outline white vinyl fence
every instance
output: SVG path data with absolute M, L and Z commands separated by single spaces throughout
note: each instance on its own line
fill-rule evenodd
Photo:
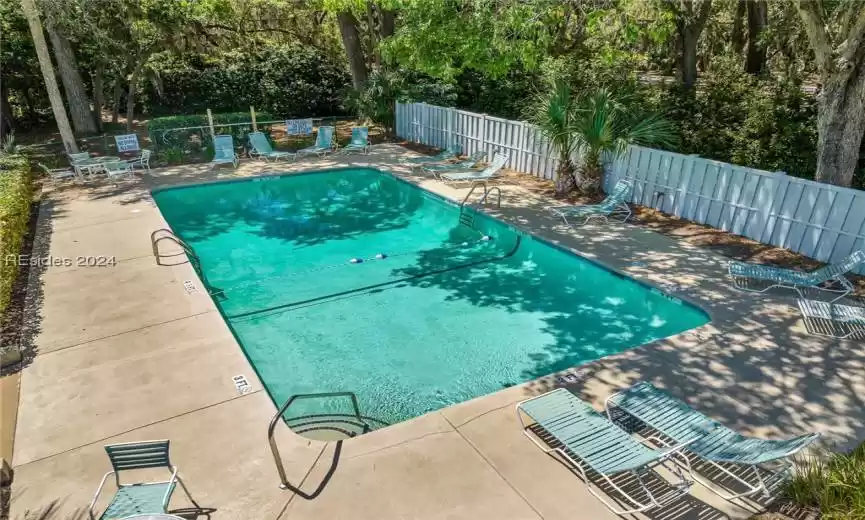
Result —
M 631 202 L 752 239 L 762 243 L 785 248 L 825 262 L 836 262 L 855 250 L 865 248 L 865 192 L 788 176 L 782 172 L 770 172 L 701 158 L 636 146 L 632 146 L 622 158 L 607 166 L 604 184 L 608 191 L 621 177 L 634 180 Z M 415 103 L 397 105 L 396 124 L 398 136 L 407 140 L 442 148 L 451 143 L 460 143 L 465 154 L 484 149 L 490 157 L 497 148 L 510 156 L 508 168 L 552 180 L 557 162 L 551 155 L 549 145 L 533 125 L 454 109 Z

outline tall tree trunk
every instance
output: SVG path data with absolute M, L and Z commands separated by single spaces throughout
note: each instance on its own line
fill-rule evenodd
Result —
M 129 77 L 128 85 L 126 115 L 127 120 L 126 127 L 126 131 L 131 131 L 133 127 L 135 96 L 135 91 L 139 77 L 140 71 L 145 60 L 144 59 L 140 59 L 135 62 L 135 65 Z
M 393 35 L 395 31 L 395 10 L 380 9 L 380 27 L 379 25 L 380 38 L 383 40 Z
M 833 34 L 827 31 L 825 4 L 819 2 L 801 0 L 796 4 L 814 56 L 814 61 L 821 74 L 822 88 L 818 96 L 818 116 L 817 120 L 818 140 L 816 181 L 850 187 L 856 169 L 865 126 L 865 6 L 860 2 L 847 2 L 835 4 L 835 14 L 841 20 L 839 33 Z
M 354 88 L 359 90 L 366 82 L 368 77 L 368 73 L 362 47 L 362 45 L 358 31 L 356 18 L 351 12 L 345 11 L 337 14 L 337 18 L 343 43 L 349 63 Z
M 684 87 L 688 89 L 693 87 L 697 79 L 697 49 L 700 35 L 708 19 L 711 9 L 711 0 L 679 0 L 677 4 L 673 4 L 675 12 L 679 39 L 682 52 L 679 61 L 679 75 Z
M 738 0 L 734 17 L 731 37 L 732 49 L 737 55 L 741 55 L 745 45 L 744 19 L 746 14 L 748 0 Z
M 112 100 L 112 118 L 111 120 L 112 124 L 117 124 L 119 119 L 119 115 L 120 105 L 123 89 L 123 87 L 120 79 L 119 78 L 114 81 Z
M 102 113 L 104 106 L 104 76 L 105 64 L 101 61 L 97 63 L 93 76 L 93 88 L 94 110 L 94 117 L 98 130 L 102 131 L 103 127 L 102 120 Z
M 682 52 L 680 64 L 680 79 L 684 87 L 689 89 L 693 87 L 696 82 L 698 74 L 697 65 L 697 52 L 699 37 L 699 32 L 695 32 L 690 28 L 682 24 L 679 30 L 681 42 Z
M 12 116 L 9 104 L 8 88 L 4 82 L 0 86 L 0 140 L 2 140 L 13 130 L 12 125 Z
M 768 7 L 765 0 L 754 0 L 747 2 L 748 26 L 748 46 L 745 71 L 749 73 L 754 74 L 760 74 L 765 70 L 766 54 L 766 49 L 764 44 L 759 40 L 763 31 L 768 24 Z
M 861 143 L 865 132 L 865 65 L 860 62 L 854 69 L 838 71 L 827 80 L 818 98 L 818 114 L 817 123 L 818 135 L 817 168 L 815 177 L 816 181 L 842 186 L 851 186 L 858 162 Z
M 63 84 L 70 115 L 76 132 L 87 134 L 95 133 L 97 129 L 91 108 L 89 98 L 80 73 L 71 43 L 54 24 L 49 16 L 46 20 L 46 28 L 51 41 L 61 80 Z
M 28 22 L 43 77 L 45 81 L 48 95 L 61 138 L 67 153 L 77 153 L 78 150 L 57 83 L 47 45 L 44 36 L 40 17 L 34 0 L 20 0 L 23 12 Z
M 368 43 L 368 70 L 377 70 L 380 66 L 381 62 L 377 41 L 378 33 L 375 20 L 376 16 L 376 6 L 371 2 L 367 4 L 367 21 Z

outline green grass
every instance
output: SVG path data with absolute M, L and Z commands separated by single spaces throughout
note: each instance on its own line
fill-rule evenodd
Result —
M 784 496 L 799 506 L 819 510 L 824 519 L 865 519 L 865 442 L 849 453 L 816 452 L 798 461 L 796 474 L 788 483 L 783 492 Z

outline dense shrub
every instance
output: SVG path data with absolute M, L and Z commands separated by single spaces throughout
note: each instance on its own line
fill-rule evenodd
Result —
M 782 491 L 784 497 L 801 507 L 818 511 L 823 519 L 865 519 L 865 444 L 861 444 L 850 453 L 835 453 L 827 451 L 818 451 L 798 460 L 795 474 Z
M 29 165 L 26 159 L 19 155 L 0 154 L 0 315 L 8 306 L 14 280 L 18 272 L 18 264 L 13 258 L 20 253 L 23 238 L 26 233 L 29 220 L 29 211 L 31 200 L 31 187 Z
M 780 170 L 804 178 L 813 178 L 816 166 L 815 158 L 817 137 L 816 126 L 816 102 L 812 96 L 802 91 L 801 86 L 792 82 L 759 79 L 731 68 L 722 68 L 703 75 L 704 82 L 694 91 L 683 91 L 675 87 L 661 95 L 660 107 L 679 127 L 681 138 L 680 152 L 772 171 Z
M 269 48 L 258 54 L 231 53 L 215 63 L 184 63 L 161 73 L 161 94 L 153 83 L 147 87 L 142 98 L 143 109 L 156 117 L 160 115 L 204 113 L 208 107 L 215 112 L 233 112 L 246 110 L 253 105 L 259 110 L 275 114 L 282 118 L 339 115 L 344 114 L 343 93 L 350 84 L 350 77 L 342 64 L 336 64 L 314 48 L 298 46 L 285 46 Z

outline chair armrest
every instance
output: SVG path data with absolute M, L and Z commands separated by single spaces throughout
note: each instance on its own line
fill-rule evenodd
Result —
M 95 520 L 93 509 L 104 486 L 108 477 L 116 473 L 112 471 L 105 474 L 102 479 L 96 492 L 88 508 L 88 513 L 91 520 Z
M 164 511 L 167 510 L 168 505 L 172 492 L 174 483 L 176 482 L 177 478 L 178 471 L 176 466 L 171 466 L 172 474 L 170 480 L 168 481 L 169 485 L 166 490 L 166 494 L 163 498 L 162 506 Z

